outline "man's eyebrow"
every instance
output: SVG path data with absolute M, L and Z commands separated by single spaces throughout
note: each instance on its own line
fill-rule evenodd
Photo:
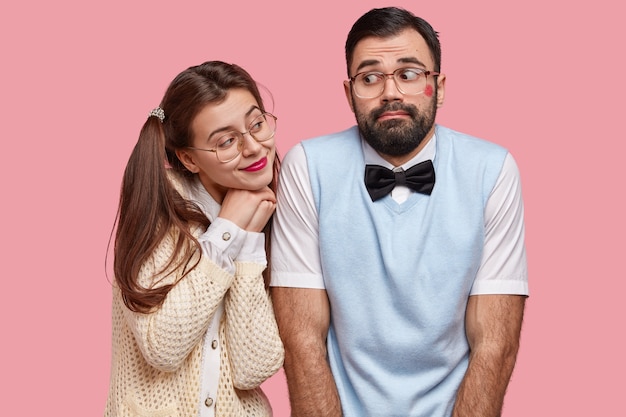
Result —
M 407 63 L 416 64 L 422 67 L 426 68 L 426 65 L 417 58 L 415 57 L 403 57 L 397 59 L 397 62 L 406 64 Z M 369 60 L 365 60 L 360 63 L 356 69 L 356 73 L 359 73 L 360 70 L 366 67 L 375 65 L 380 63 L 380 61 L 375 59 L 371 59 Z
M 356 69 L 356 73 L 358 73 L 362 68 L 378 64 L 381 62 L 379 60 L 369 59 L 371 60 L 366 60 L 361 62 Z
M 416 64 L 425 68 L 426 68 L 426 65 L 417 58 L 415 57 L 402 57 L 404 58 L 400 58 L 396 61 L 399 63 L 411 63 Z

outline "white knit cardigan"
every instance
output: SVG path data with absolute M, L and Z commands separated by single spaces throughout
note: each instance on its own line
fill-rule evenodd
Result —
M 157 417 L 189 417 L 199 415 L 201 378 L 203 361 L 203 338 L 220 303 L 224 298 L 224 311 L 219 329 L 219 341 L 221 348 L 219 385 L 215 405 L 215 416 L 272 416 L 271 407 L 259 386 L 282 367 L 284 353 L 268 292 L 264 285 L 262 275 L 265 265 L 235 262 L 236 273 L 231 275 L 203 256 L 197 266 L 170 290 L 162 306 L 153 312 L 146 314 L 132 312 L 124 305 L 119 287 L 113 287 L 112 314 L 112 357 L 110 387 L 105 412 L 106 417 L 152 416 Z M 174 237 L 170 234 L 161 243 L 141 269 L 140 282 L 143 286 L 171 283 L 183 273 L 179 269 L 165 278 L 156 274 L 168 261 L 174 247 Z M 203 231 L 195 230 L 194 235 L 199 236 Z

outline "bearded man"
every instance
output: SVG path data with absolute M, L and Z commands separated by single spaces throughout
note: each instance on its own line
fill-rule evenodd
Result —
M 272 238 L 272 297 L 285 352 L 284 362 L 293 417 L 311 416 L 384 417 L 495 417 L 500 415 L 504 397 L 516 359 L 528 285 L 524 235 L 523 206 L 518 168 L 512 156 L 503 147 L 435 124 L 436 111 L 444 102 L 446 76 L 440 71 L 441 51 L 437 32 L 426 21 L 405 10 L 391 7 L 371 10 L 356 21 L 345 42 L 348 79 L 343 83 L 347 99 L 358 125 L 338 133 L 303 141 L 288 152 L 282 164 Z

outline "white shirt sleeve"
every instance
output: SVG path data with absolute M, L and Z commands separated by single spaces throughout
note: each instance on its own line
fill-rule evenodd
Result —
M 481 264 L 471 291 L 471 295 L 482 294 L 515 294 L 528 295 L 527 266 L 525 244 L 524 212 L 519 170 L 512 156 L 507 154 L 500 174 L 485 207 L 485 239 Z
M 205 233 L 200 236 L 198 240 L 202 248 L 203 254 L 210 259 L 217 265 L 231 274 L 235 273 L 234 261 L 243 262 L 252 262 L 265 265 L 267 264 L 264 243 L 265 241 L 263 233 L 248 232 L 240 228 L 232 222 L 223 218 L 217 217 L 209 226 Z
M 272 231 L 272 271 L 271 286 L 297 287 L 325 289 L 321 267 L 318 238 L 318 215 L 311 189 L 306 158 L 302 144 L 297 144 L 285 156 L 281 164 L 279 183 L 277 194 L 277 204 Z

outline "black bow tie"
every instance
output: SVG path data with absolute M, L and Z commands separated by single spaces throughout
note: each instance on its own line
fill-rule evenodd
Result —
M 401 185 L 406 186 L 420 193 L 430 195 L 433 189 L 435 181 L 435 174 L 433 165 L 431 160 L 426 160 L 410 168 L 406 171 L 402 170 L 393 171 L 378 165 L 366 165 L 365 174 L 365 184 L 373 202 L 390 193 L 396 185 Z

